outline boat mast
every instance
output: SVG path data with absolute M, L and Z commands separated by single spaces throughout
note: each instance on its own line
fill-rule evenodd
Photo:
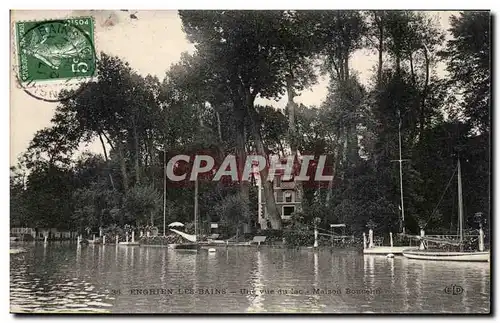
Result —
M 399 123 L 399 127 L 398 131 L 399 139 L 399 161 L 398 159 L 399 165 L 400 185 L 400 189 L 401 209 L 401 213 L 402 218 L 401 220 L 402 232 L 404 235 L 405 231 L 405 226 L 404 222 L 405 220 L 403 192 L 403 186 L 402 161 L 403 163 L 402 156 L 402 149 L 401 128 L 401 115 L 399 110 L 398 109 Z
M 195 179 L 195 183 L 194 204 L 194 222 L 195 230 L 195 241 L 197 241 L 198 227 L 198 178 Z
M 167 177 L 166 170 L 166 145 L 164 145 L 163 152 L 163 157 L 164 161 L 163 162 L 163 171 L 164 169 L 163 176 L 163 235 L 165 238 L 166 234 L 166 200 L 167 196 L 166 195 L 167 184 L 166 175 Z
M 458 201 L 459 221 L 459 233 L 460 243 L 462 246 L 463 238 L 463 206 L 462 191 L 461 170 L 460 159 L 458 159 Z

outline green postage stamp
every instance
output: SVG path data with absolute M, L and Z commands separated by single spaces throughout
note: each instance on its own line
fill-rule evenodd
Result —
M 96 57 L 94 43 L 94 22 L 92 17 L 80 17 L 67 19 L 40 21 L 16 22 L 16 42 L 18 65 L 18 74 L 19 82 L 23 84 L 44 81 L 57 80 L 66 81 L 74 79 L 88 78 L 94 76 L 96 69 Z

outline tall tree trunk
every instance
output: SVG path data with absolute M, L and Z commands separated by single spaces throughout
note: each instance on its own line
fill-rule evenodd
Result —
M 383 44 L 384 38 L 383 14 L 383 12 L 379 15 L 376 11 L 375 15 L 375 19 L 376 19 L 379 31 L 378 58 L 378 62 L 377 81 L 377 85 L 380 89 L 382 85 L 382 81 L 383 61 L 383 52 L 384 48 Z
M 142 164 L 144 168 L 145 172 L 147 170 L 150 163 L 149 154 L 149 150 L 146 140 L 147 142 L 147 135 L 144 135 L 145 140 L 144 141 L 141 148 L 144 154 L 144 158 Z
M 357 106 L 351 104 L 349 111 L 353 117 L 352 119 L 348 121 L 347 135 L 347 139 L 348 165 L 352 165 L 356 164 L 359 158 L 359 151 L 357 133 L 357 122 L 356 120 Z M 345 71 L 346 71 L 344 83 L 348 88 L 349 92 L 353 92 L 354 95 L 357 90 L 356 88 L 357 84 L 349 78 L 349 54 L 345 52 L 344 67 Z
M 106 146 L 105 148 L 105 144 L 104 141 L 100 132 L 98 134 L 100 140 L 104 155 L 106 163 L 107 162 L 109 161 Z
M 236 125 L 235 129 L 236 153 L 238 173 L 240 188 L 240 192 L 243 199 L 249 201 L 249 193 L 248 182 L 242 180 L 241 176 L 243 171 L 246 159 L 246 148 L 245 125 L 245 117 L 247 117 L 248 113 L 245 108 L 244 97 L 241 88 L 238 84 L 241 81 L 235 77 L 232 81 L 232 85 L 230 88 L 233 106 L 233 111 Z
M 356 125 L 354 123 L 353 125 L 349 125 L 347 132 L 347 139 L 346 137 L 347 143 L 347 157 L 348 165 L 350 166 L 355 165 L 359 158 L 359 152 L 358 141 L 356 129 Z
M 242 120 L 236 130 L 236 143 L 237 161 L 238 175 L 240 179 L 240 191 L 241 195 L 244 200 L 249 201 L 249 187 L 248 182 L 243 180 L 241 177 L 243 170 L 245 166 L 246 159 L 245 136 L 244 125 Z
M 333 158 L 332 175 L 332 179 L 330 180 L 328 184 L 328 188 L 326 198 L 326 205 L 330 205 L 331 200 L 333 193 L 333 183 L 336 177 L 337 170 L 340 164 L 340 160 L 339 156 L 340 154 L 341 148 L 337 139 L 331 141 L 334 142 Z
M 125 156 L 124 155 L 123 143 L 121 138 L 118 138 L 118 140 L 117 147 L 120 160 L 120 168 L 122 175 L 122 177 L 124 192 L 127 193 L 129 189 L 128 177 L 127 173 Z
M 268 174 L 268 168 L 266 167 L 260 172 L 261 182 L 263 187 L 267 213 L 268 214 L 272 229 L 281 230 L 282 226 L 281 215 L 277 207 L 275 200 L 273 187 L 271 182 L 267 180 Z M 253 105 L 254 99 L 250 93 L 247 93 L 245 103 L 248 117 L 249 115 L 251 132 L 256 144 L 257 153 L 262 156 L 265 156 L 266 160 L 268 159 L 268 155 L 266 154 L 260 133 L 257 118 L 255 118 L 255 109 Z
M 217 122 L 217 124 L 218 138 L 221 145 L 222 145 L 223 141 L 222 137 L 221 122 L 220 115 L 218 111 L 214 108 L 215 113 Z
M 345 80 L 348 81 L 349 79 L 350 74 L 349 73 L 349 52 L 347 52 L 343 55 L 345 55 L 344 60 Z
M 413 54 L 414 53 L 410 52 L 409 57 L 410 66 L 410 70 L 412 82 L 415 86 L 416 82 L 416 78 L 414 70 L 413 58 Z
M 278 143 L 281 155 L 281 156 L 285 156 L 285 152 L 282 141 L 280 140 L 279 139 Z
M 140 152 L 139 137 L 135 120 L 132 121 L 133 125 L 134 146 L 134 156 L 135 172 L 135 176 L 136 184 L 140 184 L 140 179 L 141 181 L 140 174 L 141 170 L 140 169 L 140 160 L 139 162 Z
M 292 72 L 290 70 L 290 74 L 286 77 L 287 96 L 288 100 L 286 108 L 287 108 L 288 116 L 289 135 L 291 136 L 290 141 L 291 146 L 293 151 L 296 146 L 295 129 L 295 111 L 296 105 L 294 101 L 294 98 L 296 95 L 294 87 L 294 81 Z
M 218 142 L 219 140 L 219 142 L 217 146 L 218 148 L 218 160 L 217 162 L 221 163 L 225 157 L 225 148 L 222 133 L 222 122 L 220 117 L 220 113 L 218 112 L 216 108 L 214 108 L 215 113 L 217 122 Z M 218 184 L 218 188 L 222 189 L 222 184 L 220 181 Z
M 291 70 L 286 80 L 287 90 L 288 103 L 287 101 L 288 121 L 288 132 L 290 144 L 291 151 L 294 156 L 294 163 L 298 158 L 299 153 L 298 146 L 297 137 L 295 123 L 296 102 L 295 104 L 294 99 L 296 95 L 294 87 L 294 83 L 293 74 Z M 301 181 L 295 182 L 297 195 L 299 201 L 303 201 L 303 186 Z
M 98 134 L 103 150 L 103 151 L 105 158 L 106 163 L 109 167 L 109 160 L 106 148 L 104 141 L 100 132 Z M 113 191 L 115 191 L 115 187 L 111 172 L 108 168 L 108 175 Z
M 401 62 L 400 51 L 398 50 L 397 49 L 395 54 L 396 58 L 395 62 L 396 66 L 396 74 L 399 79 L 401 76 Z
M 154 147 L 152 134 L 147 136 L 147 148 L 149 157 L 150 169 L 150 174 L 153 187 L 155 186 L 156 179 L 155 172 L 155 167 L 157 158 L 156 157 L 156 151 Z
M 427 49 L 424 45 L 424 53 L 426 69 L 425 79 L 424 86 L 422 93 L 420 108 L 420 136 L 423 136 L 425 128 L 426 119 L 425 110 L 425 103 L 427 95 L 429 82 L 430 72 L 430 63 L 428 55 Z

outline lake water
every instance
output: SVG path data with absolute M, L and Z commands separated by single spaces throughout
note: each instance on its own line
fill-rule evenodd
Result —
M 25 248 L 28 252 L 10 255 L 10 298 L 12 312 L 69 312 L 154 313 L 223 313 L 278 312 L 367 313 L 488 313 L 490 309 L 490 264 L 418 261 L 399 257 L 388 259 L 383 256 L 364 256 L 358 252 L 341 250 L 281 249 L 263 247 L 259 250 L 253 247 L 217 248 L 215 253 L 172 250 L 158 247 L 92 246 L 77 248 L 76 243 L 53 243 L 45 245 L 38 243 L 13 245 Z

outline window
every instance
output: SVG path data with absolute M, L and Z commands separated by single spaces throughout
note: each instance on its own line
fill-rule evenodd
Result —
M 293 198 L 292 193 L 293 192 L 287 191 L 284 193 L 285 201 L 287 203 L 291 203 L 293 202 Z
M 284 202 L 283 191 L 281 190 L 277 190 L 276 193 L 276 202 L 278 202 L 279 203 Z
M 283 209 L 283 216 L 291 216 L 291 214 L 295 211 L 295 207 L 293 206 L 284 206 Z
M 275 176 L 275 187 L 280 187 L 281 185 L 281 176 L 277 175 L 279 176 Z

